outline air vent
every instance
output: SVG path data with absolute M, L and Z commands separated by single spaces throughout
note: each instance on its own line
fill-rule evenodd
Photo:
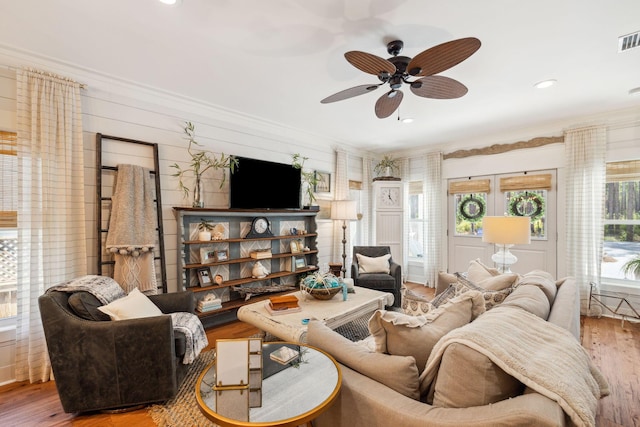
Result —
M 640 46 L 640 31 L 633 33 L 619 37 L 618 42 L 618 53 Z

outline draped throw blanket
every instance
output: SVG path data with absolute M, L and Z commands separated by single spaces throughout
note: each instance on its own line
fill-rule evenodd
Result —
M 425 394 L 436 375 L 441 359 L 447 346 L 453 343 L 463 344 L 483 354 L 504 371 L 535 391 L 557 402 L 569 416 L 574 426 L 595 426 L 595 417 L 598 399 L 609 394 L 608 384 L 598 369 L 593 365 L 589 356 L 570 332 L 521 309 L 512 307 L 495 307 L 472 322 L 445 335 L 435 346 L 420 377 L 421 393 Z
M 153 251 L 155 244 L 156 223 L 153 196 L 153 192 L 149 170 L 137 165 L 119 164 L 112 199 L 112 206 L 106 243 L 107 251 L 113 252 L 115 261 L 114 278 L 122 287 L 127 294 L 136 287 L 142 292 L 156 294 L 157 288 Z

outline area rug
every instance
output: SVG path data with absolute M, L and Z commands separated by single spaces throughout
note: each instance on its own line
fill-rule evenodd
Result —
M 202 372 L 214 359 L 215 351 L 208 351 L 200 354 L 190 367 L 186 376 L 176 396 L 168 401 L 164 405 L 156 404 L 149 407 L 149 414 L 158 427 L 181 427 L 185 426 L 196 427 L 208 427 L 216 425 L 203 416 L 198 406 L 195 395 L 195 385 L 198 377 Z M 337 328 L 336 331 L 352 341 L 359 341 L 369 336 L 368 321 L 371 316 L 365 315 Z M 278 341 L 278 338 L 268 334 L 264 337 L 264 341 Z

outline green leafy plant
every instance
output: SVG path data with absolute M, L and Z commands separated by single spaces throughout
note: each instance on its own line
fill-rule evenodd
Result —
M 309 158 L 301 156 L 298 152 L 292 155 L 292 166 L 297 169 L 301 170 L 301 176 L 302 182 L 307 185 L 305 190 L 310 206 L 316 201 L 314 190 L 316 185 L 321 182 L 319 176 L 313 171 L 309 172 L 304 170 L 304 162 Z
M 195 139 L 195 128 L 192 122 L 185 122 L 184 131 L 189 142 L 187 150 L 190 156 L 191 160 L 187 168 L 183 168 L 176 163 L 169 166 L 177 170 L 173 175 L 179 179 L 179 187 L 188 198 L 190 190 L 184 183 L 183 179 L 190 173 L 198 181 L 206 171 L 211 170 L 224 169 L 229 168 L 232 174 L 238 166 L 238 159 L 233 156 L 228 156 L 223 153 L 218 158 L 214 152 L 206 150 L 199 150 L 195 147 L 202 146 Z M 226 174 L 223 173 L 219 186 L 221 189 L 226 180 Z
M 374 167 L 374 172 L 379 176 L 386 172 L 387 168 L 389 168 L 389 170 L 392 174 L 399 171 L 400 168 L 397 159 L 394 159 L 388 155 L 385 155 Z
M 636 257 L 626 262 L 622 267 L 622 271 L 623 271 L 625 275 L 630 274 L 636 277 L 636 278 L 640 278 L 640 255 L 636 255 Z
M 198 230 L 203 231 L 211 231 L 214 229 L 214 225 L 213 225 L 205 219 L 201 218 L 200 221 L 197 226 Z

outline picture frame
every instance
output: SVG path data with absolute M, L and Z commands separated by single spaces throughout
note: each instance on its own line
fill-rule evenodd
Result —
M 319 171 L 314 171 L 315 177 L 318 182 L 314 186 L 314 193 L 330 193 L 331 189 L 331 175 L 329 172 Z
M 306 257 L 304 256 L 296 256 L 298 257 L 293 257 L 295 258 L 294 262 L 295 270 L 296 271 L 303 269 L 307 267 Z
M 201 268 L 197 269 L 197 275 L 199 283 L 201 287 L 207 287 L 212 285 L 213 284 L 210 270 L 207 266 L 207 268 Z
M 205 247 L 201 247 L 200 250 L 200 262 L 201 264 L 205 264 L 212 263 L 216 261 L 216 252 L 213 247 L 214 246 L 207 246 Z
M 303 249 L 300 244 L 300 241 L 295 239 L 290 241 L 290 249 L 292 254 L 302 253 Z
M 226 250 L 219 250 L 215 251 L 215 257 L 217 261 L 225 261 L 229 259 L 228 251 Z

